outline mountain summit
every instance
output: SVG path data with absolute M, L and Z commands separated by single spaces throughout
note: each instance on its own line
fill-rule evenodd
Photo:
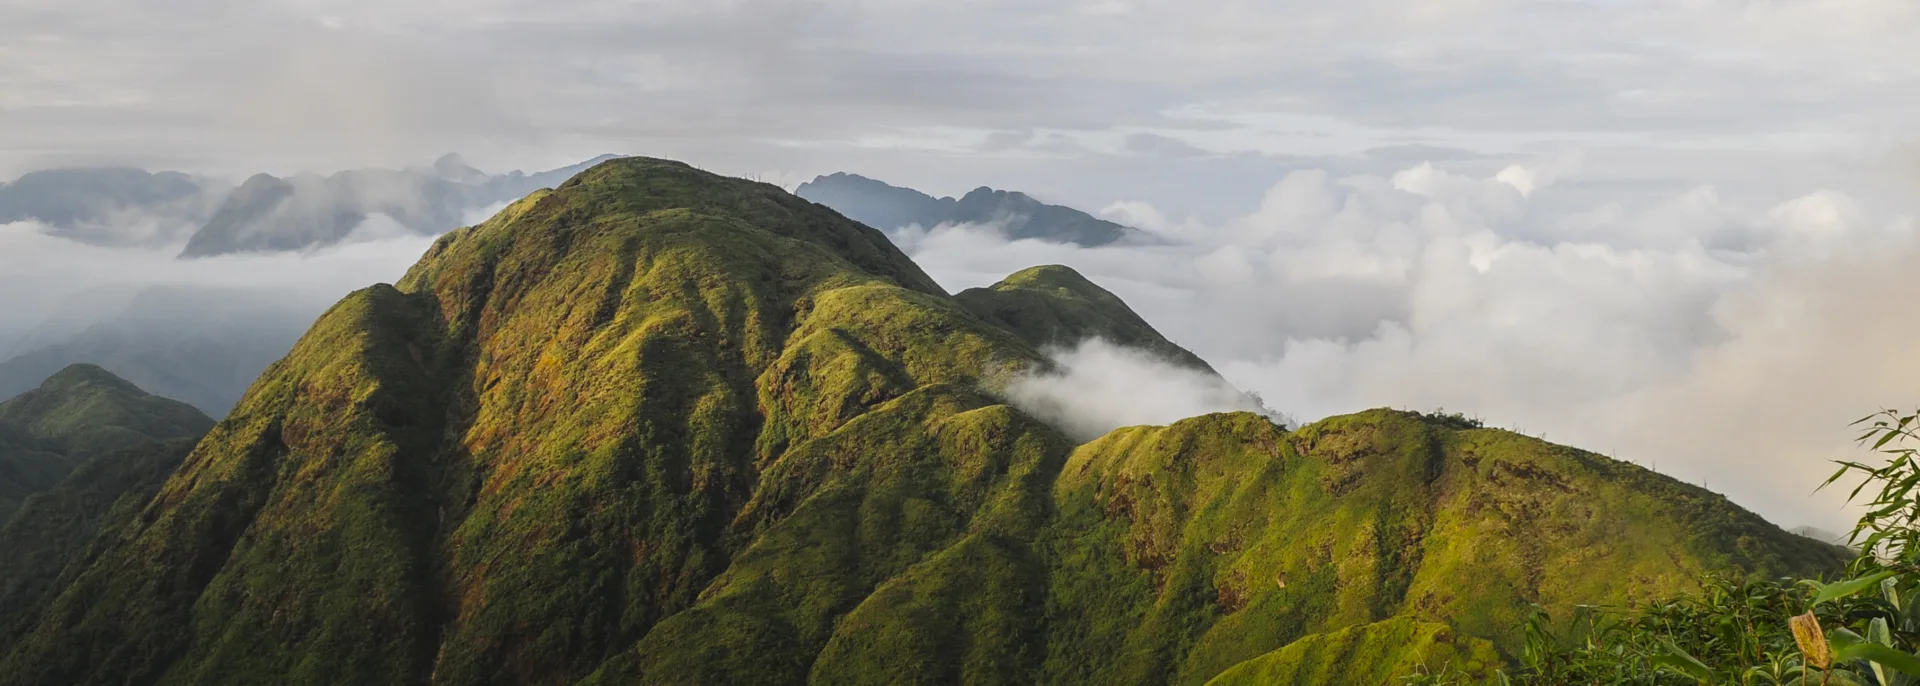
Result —
M 44 381 L 39 387 L 0 404 L 0 524 L 4 524 L 27 497 L 53 487 L 78 467 L 97 456 L 150 442 L 198 436 L 210 429 L 214 421 L 189 405 L 152 395 L 97 366 L 82 364 L 67 367 Z
M 1528 605 L 1616 602 L 1684 587 L 1701 571 L 1769 575 L 1837 567 L 1837 550 L 1781 531 L 1715 495 L 1603 457 L 1434 417 L 1385 411 L 1335 418 L 1291 432 L 1249 412 L 1196 417 L 1168 427 L 1130 427 L 1081 446 L 1001 399 L 996 388 L 1050 364 L 1037 348 L 1072 335 L 1173 347 L 1102 290 L 1062 268 L 1026 272 L 975 296 L 950 297 L 879 232 L 775 188 L 650 158 L 610 160 L 440 240 L 398 284 L 369 287 L 339 302 L 250 392 L 137 514 L 109 533 L 0 637 L 0 684 L 223 683 L 1188 683 L 1312 672 L 1326 683 L 1365 683 L 1441 662 L 1482 674 L 1513 648 Z M 1343 667 L 1332 656 L 1377 648 L 1395 655 L 1393 665 Z
M 979 224 L 997 226 L 1010 239 L 1031 239 L 1095 247 L 1142 235 L 1138 230 L 1101 219 L 1075 209 L 1042 203 L 1024 194 L 981 187 L 960 198 L 936 198 L 909 188 L 898 187 L 854 174 L 836 173 L 799 185 L 796 195 L 832 208 L 860 222 L 889 231 L 915 225 L 925 229 L 951 224 Z

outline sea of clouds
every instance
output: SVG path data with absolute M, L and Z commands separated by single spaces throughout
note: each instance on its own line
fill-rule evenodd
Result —
M 1115 292 L 1166 335 L 1204 357 L 1235 386 L 1304 421 L 1376 407 L 1465 412 L 1502 427 L 1630 460 L 1714 490 L 1787 525 L 1806 523 L 1838 528 L 1849 519 L 1840 491 L 1811 493 L 1833 469 L 1827 460 L 1861 455 L 1847 424 L 1884 406 L 1920 403 L 1920 321 L 1905 304 L 1920 282 L 1920 248 L 1911 218 L 1875 209 L 1845 192 L 1815 186 L 1777 198 L 1728 197 L 1711 185 L 1681 187 L 1634 204 L 1558 184 L 1580 177 L 1580 156 L 1558 155 L 1475 176 L 1417 163 L 1389 173 L 1339 176 L 1312 170 L 1291 173 L 1269 188 L 1253 213 L 1213 225 L 1168 218 L 1144 202 L 1116 202 L 1101 214 L 1152 232 L 1154 240 L 1097 249 L 1003 238 L 992 226 L 911 227 L 891 233 L 942 284 L 953 290 L 987 284 L 1033 263 L 1066 263 Z M 1029 379 L 1012 396 L 1082 434 L 1136 423 L 1164 423 L 1184 413 L 1246 409 L 1240 397 L 1210 390 L 1205 379 L 1115 351 L 1084 347 L 1055 355 L 1064 372 Z
M 129 314 L 124 310 L 143 292 L 156 288 L 189 289 L 215 299 L 204 304 L 209 309 L 223 308 L 222 292 L 250 301 L 272 299 L 283 304 L 287 311 L 315 317 L 349 292 L 375 283 L 395 281 L 429 248 L 433 238 L 394 231 L 389 218 L 373 217 L 356 234 L 356 240 L 306 253 L 239 254 L 187 260 L 177 259 L 181 245 L 122 247 L 93 245 L 49 235 L 45 227 L 29 222 L 0 225 L 0 294 L 4 294 L 4 307 L 0 307 L 0 360 L 60 341 L 95 324 Z

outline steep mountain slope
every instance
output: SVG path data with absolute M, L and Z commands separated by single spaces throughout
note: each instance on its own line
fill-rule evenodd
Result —
M 82 463 L 56 485 L 27 498 L 13 517 L 0 526 L 0 576 L 0 650 L 25 628 L 26 619 L 36 614 L 38 607 L 51 600 L 52 592 L 68 583 L 109 540 L 100 538 L 100 532 L 116 532 L 137 516 L 196 443 L 198 437 L 145 442 L 97 456 Z
M 1046 363 L 1034 345 L 1059 328 L 1122 339 L 1131 325 L 1093 286 L 1054 269 L 1008 279 L 1016 301 L 1046 317 L 1004 329 L 946 294 L 878 232 L 769 186 L 711 175 L 677 163 L 635 158 L 608 162 L 441 240 L 399 284 L 362 290 L 335 306 L 198 447 L 142 510 L 68 563 L 0 652 L 0 683 L 1202 683 L 1250 659 L 1254 675 L 1318 667 L 1346 647 L 1411 637 L 1391 666 L 1357 665 L 1328 683 L 1363 683 L 1426 659 L 1488 660 L 1487 641 L 1508 645 L 1524 603 L 1604 602 L 1681 586 L 1698 570 L 1771 574 L 1837 565 L 1832 549 L 1783 533 L 1715 496 L 1609 460 L 1496 431 L 1470 431 L 1420 416 L 1376 411 L 1288 432 L 1251 413 L 1209 415 L 1166 427 L 1125 429 L 1082 447 L 999 399 L 993 389 Z
M 954 298 L 978 317 L 1014 332 L 1036 347 L 1069 347 L 1089 338 L 1100 337 L 1118 345 L 1146 350 L 1185 366 L 1213 373 L 1212 368 L 1198 356 L 1166 339 L 1115 295 L 1096 285 L 1066 266 L 1050 265 L 1023 270 L 987 288 L 968 289 Z
M 74 365 L 47 379 L 40 387 L 0 404 L 0 523 L 5 523 L 26 497 L 53 487 L 79 466 L 98 455 L 155 441 L 199 436 L 212 427 L 213 421 L 190 406 L 149 394 L 96 366 Z
M 1097 218 L 1073 208 L 1045 204 L 1023 194 L 981 187 L 960 198 L 935 198 L 920 192 L 852 174 L 838 173 L 801 184 L 794 192 L 801 197 L 832 208 L 862 223 L 889 231 L 913 225 L 928 229 L 945 224 L 993 224 L 1002 228 L 1010 239 L 1034 239 L 1096 247 L 1139 235 L 1137 230 Z

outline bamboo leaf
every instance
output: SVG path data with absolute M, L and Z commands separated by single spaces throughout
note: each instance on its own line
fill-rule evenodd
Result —
M 1895 573 L 1891 571 L 1883 571 L 1865 577 L 1823 585 L 1815 583 L 1814 586 L 1818 589 L 1811 604 L 1815 605 L 1852 596 L 1877 587 L 1883 580 L 1893 577 Z
M 1661 645 L 1666 651 L 1652 657 L 1652 661 L 1655 665 L 1673 670 L 1707 684 L 1715 683 L 1715 675 L 1709 667 L 1670 642 L 1663 640 Z
M 1878 667 L 1882 665 L 1905 674 L 1920 676 L 1920 658 L 1912 654 L 1866 640 L 1847 631 L 1836 631 L 1830 636 L 1834 649 L 1834 655 L 1841 660 L 1866 660 Z

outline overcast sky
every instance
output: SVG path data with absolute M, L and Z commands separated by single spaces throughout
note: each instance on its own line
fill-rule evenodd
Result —
M 224 175 L 422 164 L 452 150 L 486 170 L 553 168 L 606 152 L 660 156 L 791 186 L 816 174 L 847 170 L 944 195 L 992 184 L 1098 212 L 1161 233 L 1165 246 L 1090 251 L 998 240 L 986 226 L 902 236 L 938 279 L 956 291 L 1036 262 L 1067 262 L 1111 285 L 1166 332 L 1284 411 L 1304 419 L 1380 405 L 1446 407 L 1641 462 L 1726 493 L 1785 524 L 1845 522 L 1834 500 L 1805 496 L 1824 458 L 1850 455 L 1844 423 L 1881 406 L 1920 403 L 1920 369 L 1906 359 L 1908 324 L 1875 303 L 1913 289 L 1912 193 L 1920 102 L 1920 3 L 1906 0 L 1346 0 L 1341 2 L 1077 0 L 562 1 L 506 0 L 0 0 L 0 177 L 57 164 L 124 163 Z
M 1869 156 L 1905 138 L 1920 104 L 1920 4 L 1899 0 L 1356 0 L 1337 2 L 1209 0 L 774 0 L 537 2 L 533 0 L 5 0 L 0 9 L 0 152 L 12 170 L 82 157 L 239 172 L 412 164 L 457 149 L 487 168 L 558 166 L 604 152 L 665 154 L 736 173 L 809 175 L 849 167 L 945 193 L 984 183 L 1029 187 L 1086 204 L 1138 196 L 1178 204 L 1195 193 L 1158 166 L 1166 158 L 1271 156 L 1264 167 L 1284 166 L 1291 157 L 1355 153 L 1381 146 L 1424 144 L 1494 153 L 1567 144 L 1638 149 L 1786 150 L 1826 155 Z M 1215 165 L 1183 164 L 1185 175 L 1241 174 L 1263 162 L 1214 158 Z M 1044 179 L 1096 169 L 1098 184 Z

